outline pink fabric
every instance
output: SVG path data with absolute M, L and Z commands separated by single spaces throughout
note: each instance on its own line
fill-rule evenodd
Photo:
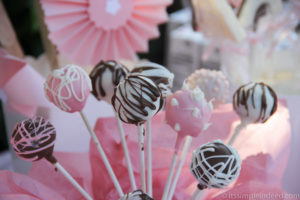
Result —
M 43 87 L 44 78 L 38 73 L 29 65 L 25 63 L 25 61 L 7 54 L 7 53 L 0 49 L 0 86 L 3 90 L 7 98 L 8 106 L 14 110 L 19 112 L 28 117 L 33 117 L 35 114 L 38 107 L 49 107 L 50 104 L 45 97 Z
M 49 0 L 43 0 L 41 1 L 45 16 L 45 21 L 50 32 L 49 37 L 57 47 L 60 53 L 64 54 L 68 59 L 82 65 L 96 65 L 101 59 L 105 60 L 112 59 L 136 59 L 136 52 L 145 52 L 148 48 L 148 40 L 159 36 L 157 25 L 166 22 L 168 18 L 165 8 L 173 2 L 170 0 L 112 0 L 108 1 L 100 0 L 63 0 L 59 1 Z
M 278 110 L 264 126 L 254 125 L 247 128 L 236 141 L 235 146 L 238 150 L 243 160 L 241 174 L 237 181 L 226 189 L 222 190 L 211 189 L 206 191 L 203 200 L 214 199 L 229 199 L 225 195 L 257 193 L 286 194 L 281 188 L 281 179 L 289 155 L 290 133 L 289 114 L 284 102 L 280 102 L 278 108 Z M 26 182 L 27 188 L 20 190 L 15 187 L 19 182 L 15 179 L 7 178 L 7 173 L 0 172 L 0 199 L 9 193 L 15 198 L 20 194 L 20 199 L 82 199 L 79 193 L 57 172 L 55 172 L 54 167 L 45 161 L 35 162 L 28 176 L 22 176 L 15 173 L 9 172 L 12 176 L 20 177 L 20 182 Z M 59 161 L 82 186 L 91 194 L 98 200 L 117 200 L 118 196 L 100 158 L 93 142 L 91 142 L 89 154 L 85 153 L 61 153 L 55 152 L 55 155 Z M 191 156 L 191 151 L 200 145 L 213 139 L 219 138 L 228 140 L 233 128 L 239 119 L 232 109 L 232 105 L 227 104 L 213 111 L 211 120 L 214 124 L 209 129 L 194 140 L 181 174 L 176 190 L 174 200 L 180 200 L 189 199 L 194 190 L 197 183 L 190 173 L 189 167 Z M 160 112 L 152 121 L 153 147 L 153 190 L 155 199 L 160 199 L 162 194 L 169 168 L 175 140 L 177 135 L 170 126 L 164 123 L 164 112 Z M 95 127 L 95 131 L 99 138 L 125 193 L 130 191 L 130 183 L 128 177 L 126 164 L 117 128 L 116 121 L 114 118 L 99 118 Z M 137 128 L 132 125 L 124 124 L 125 131 L 138 187 L 141 186 L 138 174 L 139 166 L 138 155 Z M 38 191 L 39 195 L 31 195 Z M 238 199 L 250 199 L 248 198 L 235 198 Z M 57 198 L 52 197 L 57 194 Z

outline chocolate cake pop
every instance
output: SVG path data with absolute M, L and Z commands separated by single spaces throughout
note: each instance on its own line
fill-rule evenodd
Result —
M 130 75 L 125 79 L 115 88 L 115 92 L 112 98 L 112 104 L 115 110 L 118 114 L 121 120 L 126 123 L 134 124 L 138 125 L 143 123 L 147 120 L 151 118 L 160 110 L 162 102 L 161 93 L 159 89 L 155 83 L 150 79 L 146 77 L 142 76 L 134 75 Z
M 199 182 L 198 187 L 201 190 L 208 188 L 223 188 L 227 186 L 237 178 L 239 174 L 241 167 L 241 161 L 240 157 L 238 153 L 234 148 L 229 145 L 225 145 L 221 140 L 216 140 L 203 145 L 202 145 L 196 150 L 194 151 L 190 168 L 193 175 Z
M 212 102 L 214 106 L 215 107 L 216 107 L 221 104 L 225 103 L 229 96 L 229 82 L 221 71 L 205 69 L 199 69 L 201 70 L 197 70 L 191 74 L 188 78 L 187 83 L 191 89 L 193 89 L 198 86 L 204 93 L 207 101 L 213 100 Z
M 50 102 L 54 104 L 59 108 L 64 111 L 72 113 L 74 112 L 81 111 L 85 105 L 86 101 L 91 89 L 91 83 L 90 79 L 88 75 L 81 67 L 71 64 L 59 69 L 55 70 L 48 76 L 44 86 L 45 93 Z
M 54 126 L 50 122 L 46 120 L 41 117 L 34 117 L 36 118 L 24 120 L 16 125 L 13 130 L 12 136 L 10 141 L 17 156 L 25 160 L 30 161 L 37 161 L 44 158 L 56 167 L 56 168 L 87 200 L 92 200 L 92 198 L 64 168 L 58 163 L 57 159 L 53 156 L 53 152 L 56 136 L 56 132 Z
M 45 158 L 55 163 L 55 158 L 54 161 L 52 155 L 55 141 L 56 137 L 56 133 L 55 129 L 51 123 L 44 119 L 40 117 L 36 117 L 32 119 L 28 119 L 16 124 L 13 130 L 12 136 L 10 141 L 17 156 L 25 160 L 30 161 L 36 161 Z
M 125 195 L 118 200 L 155 200 L 149 196 L 141 190 L 135 190 L 137 191 L 130 192 Z
M 131 72 L 132 75 L 140 75 L 145 76 L 148 78 L 149 78 L 156 83 L 161 91 L 163 97 L 165 97 L 170 94 L 171 94 L 171 89 L 173 85 L 174 74 L 169 71 L 168 69 L 161 65 L 154 63 L 151 62 L 148 62 L 140 64 L 134 68 Z
M 242 123 L 263 123 L 267 121 L 275 112 L 277 108 L 277 96 L 271 87 L 263 83 L 254 83 L 252 82 L 242 86 L 234 93 L 233 98 L 233 105 L 234 109 L 241 119 Z
M 109 103 L 111 103 L 111 97 L 113 96 L 114 90 L 114 89 L 119 83 L 121 81 L 126 77 L 128 73 L 128 69 L 123 65 L 115 61 L 111 60 L 109 61 L 101 61 L 96 65 L 92 71 L 91 70 L 90 76 L 92 83 L 92 89 L 93 87 L 92 94 L 99 100 L 104 100 L 108 102 Z

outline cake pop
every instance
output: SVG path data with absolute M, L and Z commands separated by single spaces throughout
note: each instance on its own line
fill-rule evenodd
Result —
M 162 102 L 161 93 L 155 83 L 150 79 L 146 77 L 142 76 L 134 75 L 130 75 L 125 79 L 115 88 L 115 92 L 112 98 L 112 104 L 115 110 L 118 114 L 121 120 L 126 123 L 133 124 L 143 124 L 147 120 L 151 118 L 160 110 Z
M 277 96 L 271 87 L 263 83 L 258 83 L 250 82 L 250 83 L 243 85 L 234 93 L 233 98 L 233 107 L 234 109 L 241 119 L 241 122 L 236 128 L 233 135 L 229 141 L 229 144 L 233 144 L 236 138 L 240 133 L 240 131 L 250 123 L 264 123 L 276 112 L 277 108 Z
M 13 130 L 12 136 L 10 141 L 17 156 L 25 160 L 30 161 L 36 161 L 45 158 L 54 164 L 56 161 L 52 155 L 55 141 L 56 137 L 56 133 L 55 129 L 52 124 L 40 117 L 36 117 L 32 119 L 28 119 L 16 124 Z
M 54 70 L 48 77 L 44 85 L 45 94 L 48 100 L 54 104 L 59 108 L 64 111 L 72 113 L 74 112 L 81 111 L 85 105 L 86 101 L 91 89 L 92 89 L 91 84 L 89 77 L 85 71 L 81 67 L 71 64 L 59 69 Z
M 128 73 L 128 69 L 123 65 L 115 61 L 112 60 L 108 61 L 100 61 L 100 63 L 96 65 L 92 71 L 91 70 L 90 76 L 92 83 L 93 88 L 92 93 L 98 100 L 103 100 L 110 104 L 111 104 L 111 99 L 114 93 L 114 89 L 119 83 L 121 81 L 126 77 Z M 117 121 L 120 136 L 128 169 L 132 190 L 136 190 L 137 189 L 136 185 L 135 180 L 128 148 L 123 127 L 121 122 L 117 114 L 114 115 Z
M 168 69 L 161 65 L 155 63 L 149 62 L 145 62 L 147 63 L 143 63 L 136 66 L 131 72 L 132 75 L 141 75 L 151 79 L 154 83 L 155 82 L 161 91 L 163 97 L 165 97 L 170 94 L 171 94 L 171 89 L 173 85 L 174 74 L 169 71 Z
M 123 65 L 115 61 L 111 60 L 109 61 L 101 61 L 96 65 L 92 71 L 91 70 L 90 76 L 92 83 L 92 89 L 93 87 L 92 94 L 99 100 L 104 100 L 108 102 L 109 103 L 111 103 L 111 97 L 113 96 L 114 90 L 114 89 L 119 83 L 121 81 L 126 77 L 128 73 L 128 69 Z
M 263 83 L 254 83 L 252 82 L 242 86 L 234 93 L 233 98 L 233 106 L 236 113 L 240 116 L 241 120 L 250 123 L 264 123 L 274 114 L 277 109 L 277 96 L 273 89 L 269 86 Z
M 216 107 L 221 104 L 225 103 L 229 96 L 229 82 L 221 71 L 205 69 L 199 69 L 201 70 L 197 70 L 191 74 L 188 78 L 187 83 L 191 89 L 193 89 L 198 86 L 204 93 L 207 101 L 213 100 L 212 102 L 214 106 L 215 107 Z
M 209 121 L 213 107 L 211 101 L 207 102 L 204 94 L 201 89 L 197 87 L 192 90 L 189 87 L 186 82 L 183 83 L 183 89 L 176 92 L 168 97 L 166 105 L 166 123 L 170 125 L 175 130 L 178 132 L 178 138 L 177 140 L 185 138 L 187 136 L 197 137 L 199 134 L 209 126 Z
M 27 119 L 21 122 L 16 124 L 13 130 L 10 142 L 17 156 L 27 161 L 37 161 L 44 158 L 56 167 L 71 183 L 87 200 L 92 200 L 92 198 L 76 181 L 58 162 L 56 158 L 53 156 L 53 152 L 56 136 L 56 132 L 54 126 L 50 122 L 46 120 L 41 117 L 36 117 L 32 119 Z
M 79 112 L 95 144 L 103 162 L 120 196 L 124 194 L 118 181 L 115 175 L 104 151 L 94 131 L 91 127 L 85 115 L 82 111 L 84 107 L 89 94 L 91 90 L 91 81 L 88 75 L 81 67 L 74 65 L 70 64 L 60 69 L 55 70 L 48 76 L 46 81 L 44 84 L 44 88 L 46 96 L 50 102 L 51 102 L 63 111 L 72 113 L 75 112 Z
M 172 199 L 175 189 L 185 158 L 187 152 L 192 139 L 192 137 L 197 137 L 202 132 L 208 128 L 210 124 L 209 121 L 213 107 L 212 103 L 206 101 L 204 93 L 197 87 L 192 90 L 189 87 L 185 81 L 182 89 L 176 92 L 167 98 L 166 109 L 166 123 L 170 125 L 178 133 L 175 147 L 175 151 L 173 157 L 172 162 L 169 173 L 162 200 L 168 199 Z M 183 152 L 178 165 L 172 185 L 171 186 L 171 182 L 178 155 L 178 151 L 181 143 L 184 138 L 186 139 Z
M 131 72 L 132 75 L 141 75 L 151 79 L 153 81 L 154 81 L 159 88 L 162 94 L 163 100 L 163 106 L 165 103 L 165 98 L 169 95 L 171 94 L 171 89 L 173 85 L 174 74 L 172 73 L 166 68 L 161 65 L 154 63 L 150 62 L 146 62 L 141 64 L 140 64 L 134 68 Z M 151 125 L 151 120 L 148 120 L 147 123 L 147 182 L 148 188 L 147 192 L 151 197 L 152 193 L 152 145 L 151 140 L 152 142 Z
M 143 191 L 146 191 L 145 173 L 144 152 L 144 122 L 150 119 L 161 109 L 162 105 L 162 98 L 160 90 L 156 84 L 150 79 L 144 76 L 134 75 L 130 75 L 122 81 L 115 89 L 114 94 L 112 98 L 112 104 L 119 117 L 123 122 L 137 125 L 138 129 L 139 144 L 140 162 L 140 170 L 142 186 Z
M 209 188 L 224 188 L 234 181 L 239 175 L 241 167 L 241 161 L 240 157 L 238 153 L 234 148 L 229 145 L 225 145 L 221 140 L 216 140 L 203 145 L 193 152 L 193 155 L 190 168 L 193 175 L 199 182 L 198 187 L 199 190 L 196 190 L 192 198 L 193 199 L 199 199 L 199 193 L 203 193 L 204 189 Z
M 149 196 L 141 190 L 135 190 L 137 191 L 130 192 L 125 195 L 118 200 L 155 200 Z

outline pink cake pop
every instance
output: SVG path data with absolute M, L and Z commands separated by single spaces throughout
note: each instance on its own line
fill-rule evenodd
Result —
M 176 144 L 176 148 L 179 148 L 180 143 L 182 139 L 183 139 L 187 136 L 197 137 L 202 131 L 208 128 L 209 124 L 209 120 L 211 115 L 211 111 L 213 108 L 211 101 L 207 102 L 205 99 L 204 93 L 197 87 L 193 90 L 190 90 L 189 86 L 184 82 L 183 89 L 176 92 L 168 97 L 166 107 L 166 121 L 172 128 L 178 132 L 177 142 Z
M 60 69 L 54 70 L 48 77 L 44 85 L 44 88 L 46 96 L 50 101 L 62 110 L 70 113 L 79 112 L 96 146 L 103 162 L 106 167 L 109 174 L 120 196 L 124 194 L 115 174 L 100 143 L 87 118 L 82 110 L 85 105 L 86 101 L 91 90 L 92 90 L 91 81 L 88 75 L 81 67 L 71 64 Z
M 209 121 L 213 107 L 211 101 L 208 103 L 205 98 L 204 94 L 197 86 L 195 89 L 191 90 L 188 85 L 184 81 L 183 89 L 176 92 L 167 98 L 166 109 L 166 122 L 177 131 L 178 134 L 175 146 L 175 150 L 172 161 L 167 180 L 163 195 L 162 200 L 171 199 L 176 186 L 177 181 L 179 176 L 189 147 L 191 143 L 192 137 L 197 137 L 202 131 L 206 130 L 210 126 Z M 174 181 L 171 186 L 171 181 L 176 164 L 177 160 L 179 147 L 182 141 L 186 136 L 186 140 L 180 160 L 175 174 Z M 172 187 L 169 193 L 170 186 Z
M 64 111 L 72 113 L 74 112 L 81 111 L 85 105 L 88 96 L 92 88 L 90 79 L 88 75 L 81 67 L 71 64 L 67 65 L 63 68 L 55 70 L 48 76 L 46 81 L 44 85 L 44 88 L 46 96 L 49 100 L 51 102 Z

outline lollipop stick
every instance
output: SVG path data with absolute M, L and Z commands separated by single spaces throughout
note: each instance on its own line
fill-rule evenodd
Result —
M 147 192 L 149 196 L 152 196 L 152 144 L 151 127 L 151 120 L 148 120 L 147 123 L 147 188 Z
M 175 191 L 176 185 L 178 181 L 180 173 L 184 163 L 188 150 L 192 141 L 192 137 L 191 136 L 187 136 L 186 139 L 180 159 L 175 175 L 173 182 L 173 184 L 171 186 L 170 192 L 168 198 L 168 200 L 171 200 Z
M 146 184 L 145 169 L 144 152 L 144 125 L 142 124 L 140 124 L 136 127 L 138 127 L 138 137 L 139 145 L 140 161 L 140 173 L 142 185 L 142 189 L 145 193 L 146 191 Z
M 167 181 L 165 186 L 163 195 L 162 200 L 166 200 L 167 199 L 170 187 L 172 178 L 173 176 L 174 171 L 178 156 L 178 154 L 176 150 L 173 155 L 173 157 L 171 165 L 168 176 Z
M 200 190 L 197 188 L 193 194 L 191 198 L 191 200 L 201 200 L 202 197 L 205 191 L 206 190 Z
M 122 144 L 124 152 L 129 174 L 131 186 L 133 191 L 135 191 L 137 189 L 134 175 L 132 167 L 132 163 L 130 157 L 128 148 L 127 143 L 125 139 L 124 129 L 123 128 L 122 123 L 120 119 L 116 113 L 115 112 L 115 117 L 117 121 L 119 132 L 121 139 Z
M 108 160 L 106 155 L 97 137 L 86 118 L 85 114 L 82 112 L 80 112 L 80 114 L 91 136 L 96 145 L 98 152 L 99 152 L 102 159 L 107 170 L 120 197 L 122 197 L 124 194 L 118 181 Z
M 238 136 L 243 128 L 247 126 L 247 123 L 243 122 L 242 122 L 236 126 L 234 133 L 230 139 L 228 143 L 230 145 L 232 145 L 233 144 L 235 140 Z
M 66 179 L 67 178 L 74 187 L 88 200 L 92 200 L 92 198 L 78 183 L 62 166 L 57 162 L 53 165 L 63 174 L 63 175 Z

